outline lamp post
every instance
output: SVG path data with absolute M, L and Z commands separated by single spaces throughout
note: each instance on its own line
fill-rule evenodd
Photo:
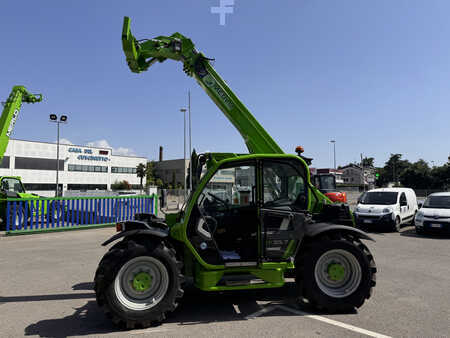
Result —
M 336 174 L 336 149 L 335 145 L 336 141 L 334 140 L 330 140 L 330 143 L 333 143 L 334 155 L 334 168 Z
M 184 201 L 186 201 L 186 167 L 185 169 L 186 161 L 186 111 L 188 111 L 184 108 L 181 108 L 180 111 L 181 112 L 184 114 L 184 149 L 184 162 L 183 164 L 184 180 L 183 186 L 184 190 Z
M 189 165 L 189 175 L 190 181 L 189 179 L 190 184 L 189 185 L 189 189 L 192 190 L 192 179 L 193 181 L 192 174 L 192 162 L 191 164 L 192 156 L 192 148 L 191 129 L 191 101 L 190 90 L 188 90 L 188 104 L 189 124 L 189 156 L 190 160 Z
M 57 162 L 56 169 L 56 182 L 55 197 L 59 197 L 59 186 L 58 188 L 59 182 L 59 139 L 60 133 L 59 128 L 61 123 L 67 123 L 67 116 L 65 115 L 61 115 L 58 121 L 58 116 L 55 114 L 50 114 L 50 122 L 53 122 L 57 124 L 57 157 L 56 164 Z

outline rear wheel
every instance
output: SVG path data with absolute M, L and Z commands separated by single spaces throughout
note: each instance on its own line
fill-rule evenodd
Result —
M 313 307 L 331 312 L 348 312 L 360 307 L 370 296 L 375 283 L 376 265 L 367 247 L 355 238 L 337 235 L 333 238 L 323 237 L 308 244 L 303 250 L 297 261 L 298 273 L 296 280 L 298 286 L 300 299 L 306 299 Z
M 140 327 L 144 328 L 149 326 L 153 323 L 163 321 L 167 313 L 173 311 L 177 305 L 177 299 L 184 295 L 181 286 L 183 277 L 180 273 L 181 263 L 177 262 L 174 250 L 170 249 L 162 242 L 153 245 L 138 243 L 131 241 L 122 242 L 112 248 L 104 257 L 100 263 L 95 276 L 95 290 L 98 303 L 116 325 L 128 328 Z

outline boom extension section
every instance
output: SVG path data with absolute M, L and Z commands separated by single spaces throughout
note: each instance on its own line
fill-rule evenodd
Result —
M 2 160 L 8 144 L 10 136 L 12 132 L 21 108 L 22 102 L 29 103 L 34 103 L 42 101 L 42 94 L 32 94 L 27 91 L 25 87 L 21 86 L 14 86 L 7 100 L 4 104 L 4 108 L 2 114 L 0 118 L 0 163 Z
M 202 53 L 197 51 L 192 41 L 178 32 L 170 36 L 159 36 L 153 39 L 136 40 L 130 30 L 130 19 L 125 16 L 123 25 L 122 42 L 128 65 L 133 72 L 138 73 L 145 71 L 156 62 L 163 62 L 168 59 L 183 62 L 183 69 L 187 75 L 195 78 L 199 84 L 222 111 L 239 132 L 243 138 L 250 153 L 283 154 L 284 152 L 253 116 L 209 63 L 210 59 L 206 58 Z

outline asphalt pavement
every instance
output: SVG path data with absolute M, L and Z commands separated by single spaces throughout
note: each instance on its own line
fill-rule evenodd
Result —
M 179 307 L 163 324 L 144 330 L 120 331 L 105 317 L 96 304 L 92 281 L 97 264 L 106 250 L 100 243 L 114 233 L 113 228 L 9 237 L 0 237 L 0 321 L 2 337 L 121 337 L 130 336 L 173 337 L 411 337 L 444 337 L 450 335 L 450 293 L 448 289 L 450 282 L 450 237 L 417 237 L 412 227 L 406 227 L 399 233 L 371 233 L 376 242 L 366 242 L 373 253 L 378 267 L 377 284 L 373 296 L 355 313 L 334 315 L 314 312 L 307 308 L 299 308 L 294 301 L 295 283 L 290 279 L 284 288 L 259 291 L 247 291 L 220 293 L 206 293 L 189 288 Z

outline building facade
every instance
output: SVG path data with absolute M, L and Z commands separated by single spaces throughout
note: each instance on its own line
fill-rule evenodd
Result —
M 57 143 L 50 143 L 10 139 L 4 158 L 0 166 L 0 176 L 20 176 L 26 190 L 45 196 L 53 196 L 56 189 L 56 172 L 58 166 L 58 183 L 60 191 L 73 190 L 110 190 L 113 183 L 126 180 L 134 189 L 139 189 L 140 180 L 136 174 L 136 166 L 141 163 L 146 164 L 147 159 L 143 157 L 112 155 L 112 149 L 60 144 L 59 149 L 59 163 L 57 163 Z
M 349 165 L 342 167 L 341 170 L 343 173 L 342 178 L 344 184 L 367 185 L 372 186 L 375 181 L 375 168 L 371 167 L 365 167 L 363 175 L 363 170 L 360 165 L 353 164 L 349 164 Z

